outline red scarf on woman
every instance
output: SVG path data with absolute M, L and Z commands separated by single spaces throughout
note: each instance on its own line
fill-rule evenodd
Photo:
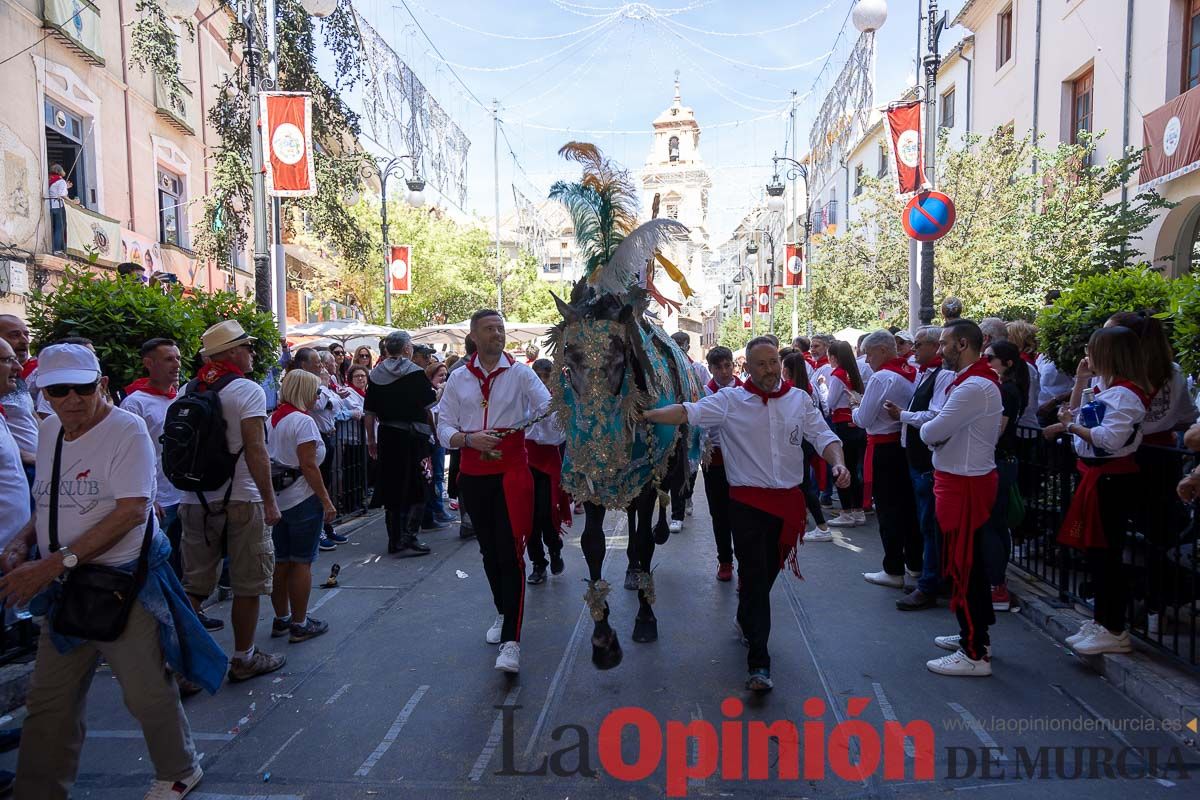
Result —
M 160 390 L 149 383 L 148 377 L 144 377 L 138 379 L 126 386 L 124 391 L 127 396 L 135 392 L 140 391 L 156 396 L 164 397 L 173 400 L 177 395 L 177 389 L 173 387 L 167 391 Z
M 892 371 L 902 376 L 910 382 L 914 382 L 917 375 L 917 370 L 909 363 L 905 357 L 898 356 L 881 365 L 878 371 Z
M 950 385 L 946 388 L 946 394 L 949 395 L 955 387 L 961 384 L 971 377 L 981 377 L 991 381 L 998 386 L 1000 382 L 997 373 L 990 367 L 987 357 L 981 357 L 960 373 Z
M 365 399 L 365 391 L 359 388 L 353 384 L 349 384 L 349 387 L 361 397 Z
M 289 403 L 284 402 L 280 404 L 271 416 L 271 425 L 274 427 L 291 413 L 307 413 Z
M 1151 397 L 1139 386 L 1130 381 L 1123 379 L 1118 379 L 1108 386 L 1110 388 L 1123 387 L 1135 394 L 1148 411 L 1151 403 Z
M 1022 360 L 1031 365 L 1036 366 L 1037 353 L 1033 353 L 1021 352 L 1020 356 Z

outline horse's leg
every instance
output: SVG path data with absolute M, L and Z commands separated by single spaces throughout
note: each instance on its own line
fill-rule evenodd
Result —
M 581 538 L 581 545 L 589 572 L 588 590 L 584 598 L 594 622 L 592 638 L 592 661 L 599 669 L 609 669 L 618 665 L 622 658 L 622 651 L 615 632 L 608 623 L 609 613 L 607 598 L 610 588 L 608 583 L 602 579 L 602 568 L 606 547 L 603 529 L 605 513 L 604 507 L 591 503 L 585 503 L 585 525 Z
M 636 535 L 637 517 L 636 508 L 637 504 L 635 500 L 626 507 L 627 519 L 627 545 L 626 552 L 628 565 L 625 575 L 624 588 L 628 590 L 637 590 L 638 584 L 639 563 L 636 548 Z
M 657 621 L 652 609 L 655 598 L 653 578 L 651 569 L 655 545 L 655 538 L 651 523 L 653 516 L 654 506 L 658 499 L 658 492 L 652 485 L 647 484 L 637 498 L 638 523 L 636 531 L 638 563 L 644 567 L 639 574 L 638 594 L 639 602 L 639 610 L 635 622 L 633 640 L 640 643 L 654 642 L 658 636 Z

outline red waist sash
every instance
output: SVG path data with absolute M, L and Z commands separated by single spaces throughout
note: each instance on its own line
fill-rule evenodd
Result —
M 934 470 L 935 517 L 943 533 L 943 554 L 944 573 L 954 581 L 950 606 L 953 611 L 966 607 L 966 598 L 974 552 L 974 538 L 978 530 L 988 522 L 995 502 L 998 485 L 998 472 L 994 469 L 986 475 L 966 476 Z
M 730 486 L 730 498 L 777 518 L 782 521 L 779 545 L 780 569 L 788 566 L 797 577 L 802 577 L 799 570 L 796 550 L 805 530 L 806 512 L 805 498 L 802 489 L 798 486 L 787 489 L 738 486 Z
M 832 417 L 831 418 L 833 423 L 852 423 L 852 412 L 850 408 L 846 407 L 833 409 Z
M 522 563 L 525 545 L 533 526 L 533 479 L 530 471 L 524 431 L 505 434 L 496 452 L 501 456 L 497 459 L 489 458 L 480 451 L 466 446 L 461 449 L 460 471 L 464 474 L 475 476 L 503 474 L 503 491 L 510 524 L 518 550 L 518 561 Z M 495 433 L 507 433 L 504 429 Z
M 560 448 L 556 445 L 541 444 L 526 439 L 526 448 L 529 466 L 548 476 L 550 483 L 549 501 L 551 506 L 550 511 L 552 522 L 556 529 L 560 529 L 563 524 L 571 525 L 572 517 L 568 503 L 564 514 L 561 490 L 560 492 L 562 462 Z
M 1068 512 L 1061 525 L 1057 540 L 1061 544 L 1078 549 L 1107 548 L 1107 541 L 1103 530 L 1099 504 L 1099 479 L 1106 475 L 1138 473 L 1139 469 L 1133 456 L 1126 456 L 1107 460 L 1102 464 L 1092 466 L 1079 459 L 1077 468 L 1082 477 L 1073 496 Z
M 900 443 L 901 439 L 900 432 L 885 434 L 867 434 L 867 445 L 863 467 L 863 482 L 864 486 L 863 497 L 863 507 L 868 508 L 872 506 L 872 492 L 874 480 L 874 451 L 876 446 L 881 444 Z

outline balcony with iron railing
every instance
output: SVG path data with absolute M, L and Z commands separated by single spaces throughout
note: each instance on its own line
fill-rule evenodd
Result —
M 91 0 L 43 0 L 43 10 L 42 17 L 44 27 L 52 30 L 56 37 L 86 60 L 101 66 L 105 63 L 103 52 L 100 10 Z
M 155 75 L 154 88 L 154 102 L 157 112 L 173 126 L 181 132 L 190 135 L 195 135 L 196 119 L 196 111 L 192 91 L 185 86 L 180 86 L 180 94 L 172 98 L 162 78 Z

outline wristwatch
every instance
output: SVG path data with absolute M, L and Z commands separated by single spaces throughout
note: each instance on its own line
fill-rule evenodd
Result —
M 59 552 L 62 556 L 62 561 L 64 568 L 69 569 L 75 568 L 79 562 L 78 556 L 65 547 L 60 549 Z

